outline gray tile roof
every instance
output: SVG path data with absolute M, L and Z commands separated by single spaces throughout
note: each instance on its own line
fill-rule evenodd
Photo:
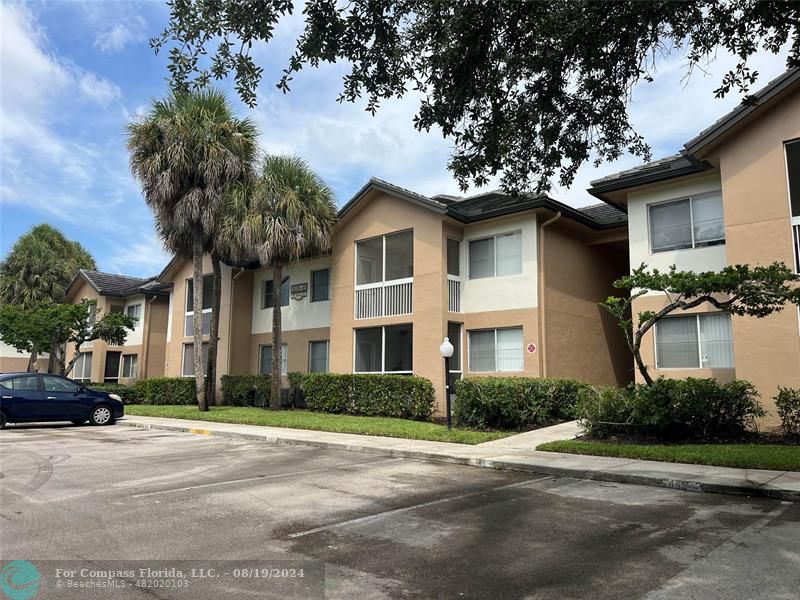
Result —
M 112 295 L 121 296 L 131 294 L 140 291 L 145 291 L 145 287 L 151 284 L 157 284 L 154 277 L 143 278 L 82 269 L 80 273 L 98 293 L 105 295 Z M 152 286 L 146 291 L 157 291 L 157 286 Z
M 591 218 L 601 224 L 607 225 L 614 224 L 621 224 L 627 222 L 627 215 L 618 209 L 608 204 L 602 203 L 578 208 L 578 210 Z

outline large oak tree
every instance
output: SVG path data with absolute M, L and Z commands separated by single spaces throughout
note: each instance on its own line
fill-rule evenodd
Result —
M 634 84 L 655 78 L 657 59 L 675 51 L 686 53 L 686 72 L 703 67 L 721 51 L 737 56 L 737 65 L 722 77 L 714 94 L 721 97 L 734 89 L 746 96 L 759 75 L 747 63 L 756 52 L 777 53 L 788 46 L 787 67 L 800 67 L 800 2 L 742 0 L 648 1 L 553 0 L 548 2 L 494 0 L 306 0 L 303 10 L 305 27 L 283 73 L 267 75 L 287 92 L 294 76 L 307 65 L 341 61 L 350 65 L 339 100 L 354 101 L 365 96 L 368 110 L 374 111 L 382 100 L 418 90 L 422 99 L 413 123 L 421 131 L 436 126 L 455 143 L 449 167 L 462 186 L 486 183 L 490 176 L 502 173 L 501 183 L 508 191 L 548 187 L 553 178 L 570 185 L 578 168 L 593 155 L 597 162 L 616 159 L 626 151 L 649 159 L 649 146 L 631 124 L 627 109 Z M 162 34 L 150 41 L 157 50 L 168 47 L 173 84 L 184 88 L 233 75 L 241 98 L 252 107 L 264 72 L 250 55 L 253 46 L 270 40 L 279 22 L 301 5 L 290 0 L 217 0 L 211 1 L 169 0 L 170 20 Z

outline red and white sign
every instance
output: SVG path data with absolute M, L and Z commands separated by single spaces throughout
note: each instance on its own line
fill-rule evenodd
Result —
M 532 354 L 536 352 L 537 349 L 536 344 L 532 343 L 529 343 L 527 346 L 527 352 Z

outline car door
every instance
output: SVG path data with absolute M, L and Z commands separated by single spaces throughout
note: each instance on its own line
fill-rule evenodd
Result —
M 7 419 L 12 422 L 36 421 L 42 418 L 43 402 L 43 394 L 41 390 L 39 377 L 34 374 L 21 375 L 3 380 L 0 384 L 0 402 L 6 412 Z
M 46 420 L 70 420 L 87 418 L 89 410 L 89 398 L 80 385 L 66 378 L 53 375 L 42 375 L 44 403 L 43 413 L 46 413 Z

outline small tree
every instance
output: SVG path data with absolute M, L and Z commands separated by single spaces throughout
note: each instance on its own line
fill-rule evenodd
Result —
M 57 366 L 57 372 L 63 375 L 69 375 L 82 353 L 81 344 L 99 339 L 113 345 L 124 345 L 128 330 L 134 328 L 135 321 L 132 317 L 121 313 L 108 313 L 102 316 L 100 310 L 96 309 L 94 301 L 84 300 L 79 304 L 43 304 L 29 308 L 17 305 L 3 305 L 0 309 L 0 339 L 21 352 L 30 352 L 33 347 L 49 348 Z M 65 355 L 67 343 L 73 343 L 76 349 L 68 363 Z M 95 320 L 88 319 L 91 313 L 95 314 Z
M 674 265 L 665 273 L 655 269 L 649 271 L 644 263 L 629 275 L 614 281 L 614 287 L 629 292 L 625 298 L 612 296 L 599 304 L 616 318 L 625 335 L 628 346 L 632 353 L 636 364 L 645 382 L 650 386 L 653 381 L 641 356 L 640 350 L 643 337 L 657 322 L 676 311 L 692 309 L 707 303 L 718 309 L 736 315 L 762 318 L 781 310 L 790 302 L 800 305 L 800 287 L 794 284 L 800 281 L 800 275 L 794 274 L 784 263 L 776 262 L 768 266 L 735 265 L 726 267 L 718 272 L 678 272 Z M 667 299 L 666 305 L 658 311 L 645 311 L 638 313 L 635 323 L 631 311 L 632 302 L 651 291 L 663 293 Z

